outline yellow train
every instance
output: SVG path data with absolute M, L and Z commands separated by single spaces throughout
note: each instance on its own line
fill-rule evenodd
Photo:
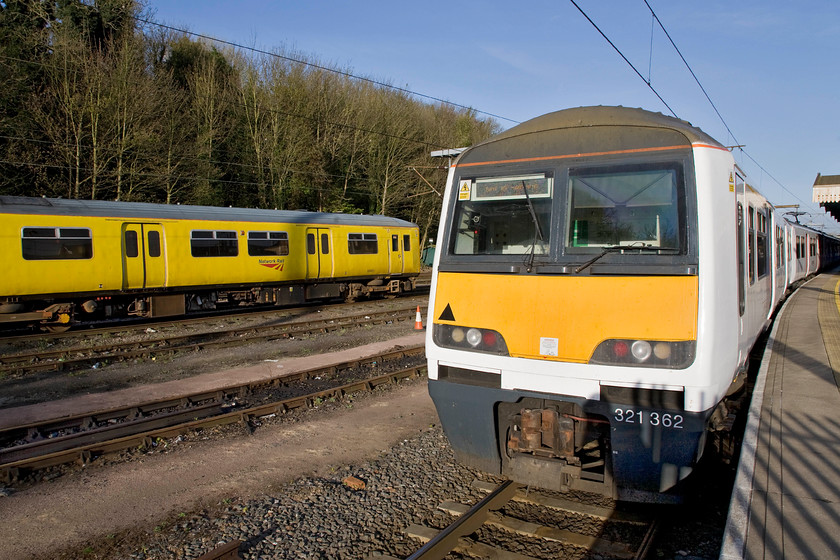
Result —
M 0 196 L 0 259 L 6 270 L 0 277 L 0 325 L 37 324 L 49 330 L 63 330 L 77 323 L 123 317 L 164 317 L 231 306 L 262 304 L 287 305 L 332 298 L 354 299 L 376 293 L 397 293 L 413 290 L 420 265 L 419 229 L 415 224 L 391 217 L 307 212 Z

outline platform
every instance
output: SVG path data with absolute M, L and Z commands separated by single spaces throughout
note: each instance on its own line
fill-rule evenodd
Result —
M 788 560 L 840 558 L 840 390 L 837 385 L 840 374 L 840 273 L 836 271 L 819 275 L 801 287 L 786 301 L 773 326 L 757 380 L 729 512 L 729 517 L 720 556 L 721 560 L 760 559 Z

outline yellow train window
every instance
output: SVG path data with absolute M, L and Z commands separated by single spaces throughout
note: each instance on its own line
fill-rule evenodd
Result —
M 289 255 L 289 241 L 287 232 L 273 231 L 248 231 L 248 254 L 251 256 L 282 256 Z
M 31 227 L 24 227 L 21 232 L 22 238 L 22 250 L 23 258 L 27 260 L 63 260 L 86 259 L 92 258 L 92 236 L 90 228 Z
M 238 256 L 238 243 L 236 231 L 193 230 L 191 233 L 191 253 L 193 257 L 215 257 Z
M 348 233 L 348 250 L 349 254 L 378 254 L 378 246 L 377 235 L 373 233 Z

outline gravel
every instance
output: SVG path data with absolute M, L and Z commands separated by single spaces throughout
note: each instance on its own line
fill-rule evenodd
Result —
M 475 478 L 495 482 L 499 480 L 458 464 L 440 427 L 430 426 L 417 436 L 403 441 L 373 460 L 355 464 L 333 467 L 329 476 L 305 476 L 252 500 L 227 499 L 201 510 L 176 515 L 141 534 L 118 535 L 54 557 L 66 560 L 73 558 L 152 560 L 196 558 L 227 542 L 241 540 L 240 557 L 249 560 L 372 558 L 381 553 L 404 558 L 418 549 L 421 544 L 401 533 L 410 524 L 421 524 L 440 529 L 451 521 L 448 515 L 437 510 L 437 504 L 446 500 L 473 504 L 485 495 L 470 486 Z M 662 528 L 649 558 L 668 560 L 710 560 L 718 557 L 724 512 L 711 513 L 708 506 L 668 508 L 669 520 Z M 602 560 L 603 556 L 522 537 L 515 537 L 495 529 L 484 528 L 479 533 L 491 542 L 502 543 L 509 549 L 538 558 L 553 558 Z
M 92 545 L 85 547 L 87 558 L 107 559 L 127 558 L 138 560 L 195 558 L 230 540 L 241 540 L 240 555 L 245 559 L 331 559 L 364 558 L 377 552 L 405 557 L 417 549 L 420 543 L 402 535 L 402 530 L 413 523 L 424 523 L 438 527 L 446 526 L 447 516 L 436 509 L 439 502 L 456 498 L 475 501 L 482 495 L 469 487 L 477 473 L 458 465 L 440 428 L 435 426 L 389 450 L 373 461 L 337 468 L 331 476 L 302 478 L 258 499 L 224 501 L 211 508 L 177 516 L 155 527 L 144 544 L 120 544 L 121 536 L 115 536 L 112 543 L 100 543 L 97 551 Z M 72 558 L 80 551 L 72 551 L 61 558 Z M 365 488 L 354 489 L 359 480 Z
M 439 426 L 425 424 L 425 430 L 359 462 L 329 461 L 330 468 L 306 471 L 289 482 L 271 484 L 257 492 L 235 491 L 244 484 L 231 480 L 232 489 L 200 505 L 168 513 L 126 530 L 76 539 L 85 544 L 32 559 L 138 560 L 193 559 L 233 539 L 241 540 L 240 555 L 244 560 L 367 558 L 377 552 L 405 558 L 421 545 L 401 532 L 412 523 L 441 528 L 450 522 L 449 516 L 436 509 L 441 501 L 455 501 L 472 504 L 484 495 L 470 487 L 475 478 L 496 482 L 492 477 L 458 465 Z M 649 558 L 660 560 L 710 560 L 718 557 L 726 512 L 731 469 L 713 473 L 705 487 L 703 498 L 682 507 L 670 506 Z M 103 384 L 133 385 L 136 378 L 149 383 L 150 373 L 155 372 L 154 382 L 164 369 L 177 378 L 201 369 L 209 359 L 219 366 L 244 360 L 239 351 L 228 356 L 208 355 L 193 365 L 177 359 L 163 367 L 114 366 L 80 376 L 86 382 L 76 385 L 77 376 L 68 377 L 61 394 L 90 390 Z M 360 329 L 340 337 L 316 337 L 311 340 L 279 341 L 270 350 L 274 356 L 321 352 L 347 346 L 384 338 L 379 329 Z M 23 402 L 46 389 L 42 384 L 6 384 L 4 388 Z M 556 549 L 540 545 L 542 552 L 521 539 L 515 539 L 521 552 L 539 557 L 555 557 Z M 333 413 L 328 406 L 321 410 L 306 412 L 292 422 L 307 422 L 309 418 Z M 132 470 L 148 469 L 151 463 L 125 456 Z M 388 336 L 400 335 L 412 328 L 411 324 L 388 326 Z M 101 486 L 98 474 L 80 475 L 93 490 Z M 599 556 L 570 552 L 561 557 L 600 560 Z M 386 402 L 392 397 L 388 389 L 370 397 Z M 249 347 L 248 359 L 263 358 L 262 350 Z M 205 436 L 192 436 L 179 445 L 196 445 Z M 55 378 L 42 381 L 55 391 Z M 232 441 L 253 436 L 228 434 Z M 0 512 L 3 507 L 5 490 L 0 488 Z M 73 515 L 57 509 L 52 515 Z M 335 407 L 355 406 L 344 402 Z M 511 540 L 502 534 L 498 540 Z

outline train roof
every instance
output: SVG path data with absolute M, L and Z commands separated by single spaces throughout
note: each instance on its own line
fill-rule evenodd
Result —
M 456 164 L 471 163 L 473 159 L 480 160 L 487 158 L 486 152 L 500 151 L 499 155 L 510 154 L 510 147 L 496 150 L 494 145 L 502 141 L 516 138 L 521 147 L 515 151 L 517 155 L 528 153 L 534 156 L 549 156 L 548 150 L 559 150 L 565 153 L 573 153 L 601 147 L 612 150 L 635 149 L 639 140 L 634 136 L 616 134 L 615 127 L 633 127 L 646 130 L 644 142 L 654 145 L 673 145 L 674 139 L 680 139 L 680 144 L 689 147 L 694 144 L 702 144 L 724 148 L 720 143 L 698 128 L 683 120 L 638 108 L 603 106 L 592 106 L 566 109 L 542 115 L 515 126 L 465 151 Z M 575 129 L 578 137 L 569 139 L 567 145 L 558 144 L 556 138 L 547 144 L 544 133 Z
M 315 212 L 183 205 L 172 205 L 149 203 L 25 197 L 11 196 L 0 196 L 0 214 L 24 214 L 70 216 L 82 216 L 161 220 L 200 220 L 342 225 L 393 227 L 415 226 L 411 222 L 381 215 L 364 215 Z

